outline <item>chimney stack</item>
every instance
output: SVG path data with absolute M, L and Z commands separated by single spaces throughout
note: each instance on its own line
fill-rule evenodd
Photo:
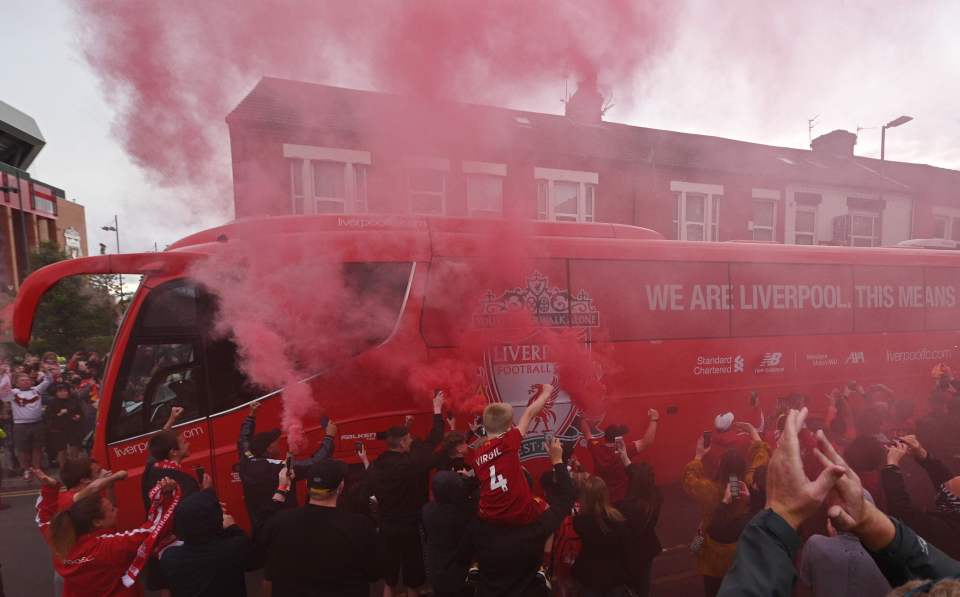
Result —
M 844 130 L 838 129 L 813 139 L 811 143 L 811 148 L 814 152 L 827 154 L 839 157 L 852 157 L 854 154 L 854 147 L 857 141 L 857 137 L 855 134 Z
M 595 74 L 589 74 L 579 81 L 577 89 L 573 95 L 567 100 L 565 108 L 565 115 L 572 120 L 583 123 L 592 124 L 599 124 L 602 120 L 604 99 L 597 89 L 597 80 Z

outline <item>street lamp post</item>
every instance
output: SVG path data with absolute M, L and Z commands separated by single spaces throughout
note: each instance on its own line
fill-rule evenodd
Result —
M 25 266 L 25 270 L 22 276 L 23 278 L 26 274 L 26 270 L 29 270 L 29 257 L 28 242 L 25 223 L 26 215 L 23 206 L 23 198 L 19 188 L 10 186 L 0 186 L 0 191 L 10 193 L 18 194 L 20 213 L 20 225 L 22 241 L 22 254 Z
M 120 252 L 119 230 L 118 221 L 118 216 L 115 215 L 113 226 L 102 226 L 101 229 L 105 231 L 111 231 L 115 232 L 117 254 L 121 253 Z M 123 284 L 122 274 L 118 273 L 119 289 L 120 302 L 122 303 L 124 299 Z
M 914 118 L 906 115 L 901 115 L 901 116 L 889 122 L 881 127 L 881 151 L 879 168 L 880 182 L 880 190 L 879 197 L 882 205 L 883 198 L 884 172 L 885 148 L 885 133 L 888 128 L 894 128 L 910 122 Z M 913 222 L 911 221 L 910 225 L 911 229 L 910 234 L 912 238 L 913 235 Z
M 888 128 L 894 128 L 909 122 L 914 119 L 910 116 L 903 115 L 889 122 L 881 127 L 881 154 L 880 158 L 881 162 L 881 167 L 885 157 L 885 133 Z

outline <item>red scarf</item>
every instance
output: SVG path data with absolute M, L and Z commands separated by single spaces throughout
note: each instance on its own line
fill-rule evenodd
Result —
M 133 561 L 121 581 L 125 587 L 133 587 L 149 558 L 175 539 L 169 531 L 173 522 L 173 514 L 180 499 L 182 491 L 178 484 L 174 486 L 172 494 L 163 495 L 159 484 L 150 490 L 151 506 L 147 519 L 153 523 L 149 534 L 141 544 Z M 163 468 L 179 468 L 178 464 L 171 461 L 160 461 L 173 464 L 175 466 Z

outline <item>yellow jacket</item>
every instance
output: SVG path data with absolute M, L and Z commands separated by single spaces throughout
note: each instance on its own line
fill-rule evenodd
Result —
M 736 543 L 727 544 L 714 541 L 706 532 L 722 500 L 725 485 L 705 476 L 703 463 L 698 457 L 686 464 L 682 481 L 685 492 L 697 501 L 701 509 L 701 519 L 700 528 L 704 530 L 704 543 L 697 555 L 697 570 L 700 575 L 718 578 L 723 577 L 732 564 L 736 553 Z M 757 468 L 769 462 L 770 454 L 769 446 L 763 441 L 751 443 L 750 450 L 750 460 L 744 481 L 748 486 L 752 484 L 754 474 Z M 742 502 L 742 508 L 746 508 L 748 503 Z

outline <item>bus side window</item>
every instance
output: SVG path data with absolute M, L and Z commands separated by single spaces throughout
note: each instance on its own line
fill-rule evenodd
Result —
M 210 394 L 210 412 L 214 414 L 222 412 L 251 401 L 258 397 L 265 395 L 268 391 L 253 385 L 249 382 L 247 377 L 238 367 L 237 347 L 233 340 L 228 338 L 221 338 L 213 340 L 208 340 L 206 347 L 206 363 L 208 375 Z
M 184 409 L 179 422 L 185 422 L 203 416 L 201 393 L 200 367 L 193 342 L 185 341 L 172 342 L 142 341 L 130 349 L 115 393 L 114 410 L 111 414 L 110 441 L 115 441 L 161 429 L 169 416 L 172 407 L 178 406 Z

